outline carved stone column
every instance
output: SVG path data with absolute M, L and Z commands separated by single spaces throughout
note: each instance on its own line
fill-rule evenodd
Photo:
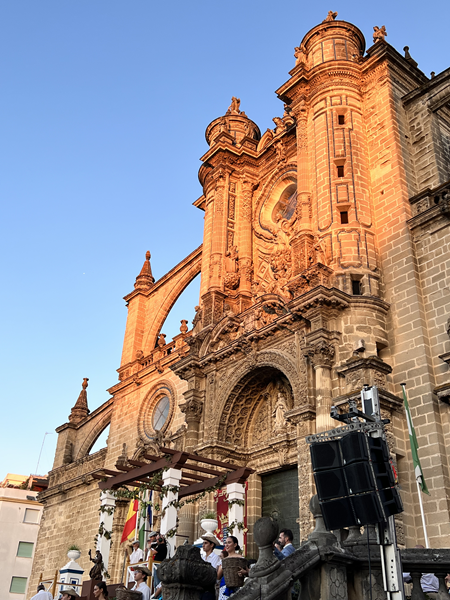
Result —
M 203 408 L 203 399 L 204 393 L 196 389 L 190 389 L 183 394 L 187 401 L 180 405 L 180 410 L 184 413 L 187 426 L 187 429 L 185 441 L 185 451 L 192 452 L 198 441 L 199 426 Z
M 309 505 L 310 500 L 315 491 L 309 447 L 305 440 L 306 436 L 315 433 L 315 411 L 313 407 L 307 406 L 301 406 L 285 413 L 285 416 L 288 421 L 296 425 L 297 433 L 297 453 L 298 475 L 299 499 L 299 519 L 300 541 L 305 541 L 314 527 L 314 522 Z
M 300 103 L 293 107 L 292 112 L 297 121 L 297 217 L 298 223 L 297 227 L 299 231 L 311 230 L 311 189 L 309 177 L 308 134 L 307 130 L 308 118 L 308 114 L 307 105 L 303 99 Z
M 309 345 L 304 348 L 304 354 L 310 361 L 314 367 L 315 375 L 316 409 L 316 431 L 317 433 L 331 429 L 336 425 L 330 416 L 330 412 L 332 404 L 331 379 L 331 369 L 334 361 L 335 353 L 334 347 L 328 340 L 322 339 L 313 345 Z
M 206 195 L 204 225 L 204 248 L 211 248 L 212 231 L 213 225 L 214 203 L 214 192 L 210 189 Z M 209 281 L 210 263 L 211 257 L 209 252 L 205 251 L 202 254 L 201 280 L 200 295 L 201 298 L 209 290 Z
M 211 251 L 211 256 L 209 268 L 209 289 L 221 290 L 223 282 L 224 258 L 226 243 L 226 223 L 227 219 L 226 210 L 226 192 L 228 184 L 228 175 L 224 169 L 220 168 L 215 175 L 216 184 L 214 198 L 214 206 L 212 226 Z
M 237 222 L 239 229 L 239 260 L 240 282 L 240 292 L 245 294 L 251 297 L 251 285 L 253 269 L 252 258 L 252 207 L 253 183 L 249 178 L 244 176 L 241 182 L 241 191 L 239 199 L 239 213 L 240 218 Z

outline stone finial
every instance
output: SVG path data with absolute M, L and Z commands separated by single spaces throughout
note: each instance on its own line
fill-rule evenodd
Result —
M 430 74 L 431 78 L 434 78 L 435 77 L 435 73 L 433 70 Z
M 231 102 L 231 104 L 228 109 L 226 114 L 241 114 L 240 107 L 240 99 L 233 96 Z
M 381 41 L 385 41 L 385 37 L 387 37 L 387 33 L 384 25 L 380 28 L 377 26 L 372 27 L 374 31 L 373 36 L 373 43 L 375 43 L 381 40 Z
M 86 390 L 88 386 L 89 378 L 84 378 L 82 384 L 82 389 L 80 393 L 76 403 L 73 407 L 70 415 L 68 420 L 72 423 L 77 423 L 87 417 L 90 412 L 88 408 L 87 398 L 87 394 Z
M 409 52 L 409 48 L 410 47 L 406 46 L 404 48 L 405 55 L 405 59 L 411 64 L 416 67 L 418 66 L 418 64 L 411 56 Z
M 181 324 L 180 328 L 180 332 L 184 335 L 187 333 L 188 329 L 188 324 L 187 326 L 188 320 L 183 319 L 183 320 L 180 321 Z
M 152 274 L 151 266 L 150 261 L 151 256 L 150 251 L 146 251 L 146 258 L 140 273 L 136 279 L 134 286 L 137 289 L 148 289 L 154 284 L 155 280 Z
M 328 11 L 327 17 L 322 21 L 323 23 L 327 22 L 334 21 L 338 15 L 338 12 Z
M 157 343 L 159 347 L 160 348 L 161 348 L 166 345 L 166 340 L 165 342 L 166 335 L 162 333 L 161 333 L 158 338 Z

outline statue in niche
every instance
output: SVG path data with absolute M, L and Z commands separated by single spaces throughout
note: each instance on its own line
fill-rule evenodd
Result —
M 273 411 L 272 416 L 275 420 L 273 428 L 274 433 L 280 433 L 285 430 L 286 426 L 285 416 L 284 418 L 285 413 L 288 409 L 287 403 L 282 391 L 278 389 L 277 398 Z
M 236 245 L 233 245 L 226 253 L 226 272 L 229 272 L 233 273 L 238 272 L 238 250 Z
M 315 254 L 315 263 L 319 262 L 325 265 L 328 265 L 329 261 L 326 249 L 324 249 L 323 245 L 318 235 L 317 237 L 317 234 L 314 238 L 314 244 L 313 246 Z

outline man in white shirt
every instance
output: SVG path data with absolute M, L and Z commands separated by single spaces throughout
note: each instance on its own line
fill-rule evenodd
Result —
M 146 582 L 148 576 L 151 576 L 151 572 L 146 566 L 140 566 L 133 569 L 134 573 L 135 584 L 132 590 L 134 591 L 138 591 L 142 593 L 142 600 L 150 600 L 151 592 Z
M 30 599 L 33 600 L 53 600 L 53 597 L 51 593 L 46 591 L 44 586 L 43 584 L 39 584 L 37 590 L 37 594 L 36 594 Z
M 213 568 L 217 571 L 217 569 L 222 563 L 219 555 L 214 552 L 215 546 L 220 546 L 220 542 L 213 534 L 208 532 L 201 537 L 203 541 L 201 554 L 204 561 L 210 563 Z M 201 600 L 215 600 L 215 589 L 213 586 L 212 588 L 205 590 L 201 596 Z
M 217 571 L 217 567 L 221 565 L 221 560 L 219 555 L 214 552 L 215 547 L 220 545 L 219 540 L 211 533 L 207 533 L 200 538 L 203 540 L 202 549 L 202 558 L 207 562 L 209 562 Z
M 130 556 L 130 564 L 133 564 L 138 563 L 144 561 L 144 552 L 139 546 L 139 541 L 137 540 L 132 543 L 132 546 L 133 550 Z

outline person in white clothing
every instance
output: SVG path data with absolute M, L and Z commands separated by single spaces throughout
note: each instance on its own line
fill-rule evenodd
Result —
M 220 546 L 220 541 L 211 533 L 207 533 L 200 537 L 203 541 L 201 554 L 204 561 L 209 562 L 217 571 L 217 567 L 221 565 L 221 560 L 219 555 L 214 552 L 215 547 Z
M 208 532 L 201 537 L 203 541 L 201 554 L 204 561 L 210 563 L 213 568 L 217 571 L 218 567 L 222 565 L 222 561 L 219 555 L 214 552 L 214 549 L 218 546 L 220 546 L 220 542 L 213 534 Z M 215 592 L 215 585 L 210 588 L 205 590 L 201 596 L 201 600 L 215 600 L 216 595 Z
M 135 564 L 144 561 L 144 552 L 139 546 L 139 541 L 137 540 L 132 543 L 132 546 L 133 550 L 130 556 L 130 564 Z
M 132 542 L 131 546 L 133 550 L 130 556 L 130 563 L 131 567 L 128 568 L 129 576 L 129 581 L 134 581 L 134 575 L 132 565 L 137 563 L 144 562 L 145 558 L 144 557 L 144 552 L 139 546 L 139 541 L 135 540 L 137 541 Z
M 37 594 L 36 594 L 30 599 L 33 600 L 53 600 L 53 597 L 51 593 L 46 591 L 44 586 L 43 584 L 39 584 L 37 590 Z
M 138 591 L 142 593 L 142 600 L 150 600 L 151 592 L 146 582 L 148 576 L 151 576 L 151 572 L 148 568 L 143 566 L 140 566 L 132 570 L 134 571 L 135 584 L 132 590 L 134 591 Z

